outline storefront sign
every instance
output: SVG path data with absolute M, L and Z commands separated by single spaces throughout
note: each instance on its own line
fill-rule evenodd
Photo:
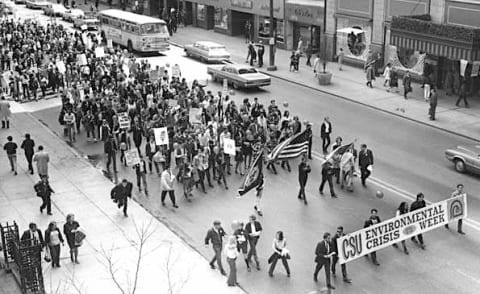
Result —
M 251 0 L 231 0 L 231 6 L 233 7 L 237 7 L 251 9 L 253 8 L 253 1 Z
M 323 26 L 324 9 L 322 6 L 306 5 L 291 3 L 286 3 L 285 10 L 286 8 L 286 14 L 290 20 L 296 22 L 310 24 L 312 25 Z
M 341 265 L 373 252 L 392 245 L 422 233 L 424 233 L 449 223 L 467 217 L 467 209 L 466 194 L 455 197 L 429 205 L 427 207 L 404 214 L 387 220 L 377 224 L 357 231 L 344 236 L 338 239 L 338 255 Z
M 270 0 L 196 0 L 194 1 L 200 5 L 205 5 L 212 6 L 215 8 L 221 8 L 250 13 L 263 16 L 269 16 L 270 6 Z M 274 0 L 274 17 L 278 19 L 283 19 L 284 7 L 284 0 Z

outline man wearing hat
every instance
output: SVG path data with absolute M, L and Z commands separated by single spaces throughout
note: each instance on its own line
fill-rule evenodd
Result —
M 205 246 L 208 246 L 210 242 L 214 251 L 214 256 L 209 264 L 212 269 L 215 269 L 214 263 L 216 260 L 220 271 L 222 275 L 226 275 L 225 271 L 222 266 L 221 255 L 223 243 L 223 238 L 226 234 L 221 226 L 221 222 L 216 219 L 213 223 L 213 228 L 209 229 L 205 238 Z
M 125 217 L 128 217 L 127 211 L 128 203 L 128 198 L 132 198 L 132 194 L 133 184 L 125 179 L 123 179 L 121 183 L 116 185 L 111 191 L 111 198 L 118 206 L 120 209 L 123 205 L 123 212 Z

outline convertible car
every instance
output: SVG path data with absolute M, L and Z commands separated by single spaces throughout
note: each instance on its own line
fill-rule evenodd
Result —
M 445 153 L 446 158 L 454 163 L 455 170 L 462 173 L 465 172 L 470 172 L 475 174 L 480 175 L 480 145 L 475 145 L 473 146 L 460 146 L 446 150 Z
M 256 88 L 264 86 L 267 86 L 271 84 L 271 78 L 264 74 L 260 73 L 254 68 L 250 66 L 241 64 L 224 64 L 226 65 L 208 66 L 207 69 L 207 73 L 212 76 L 213 81 L 222 81 L 225 79 L 232 85 L 234 89 L 241 88 Z

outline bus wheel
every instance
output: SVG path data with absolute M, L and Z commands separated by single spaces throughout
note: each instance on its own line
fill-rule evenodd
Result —
M 133 45 L 131 40 L 128 40 L 127 45 L 127 50 L 131 53 L 133 53 Z

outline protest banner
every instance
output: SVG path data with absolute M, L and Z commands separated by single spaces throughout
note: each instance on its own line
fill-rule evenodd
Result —
M 227 154 L 235 156 L 236 149 L 235 148 L 235 142 L 233 139 L 225 138 L 223 140 L 224 153 Z
M 127 113 L 125 112 L 121 113 L 118 113 L 118 120 L 120 128 L 121 129 L 129 129 L 130 127 L 130 120 Z
M 166 127 L 161 127 L 163 128 L 154 128 L 154 135 L 155 141 L 157 146 L 164 145 L 168 145 L 169 143 L 169 139 L 167 129 Z
M 174 99 L 168 99 L 168 103 L 169 107 L 174 108 L 178 106 L 178 101 Z
M 105 52 L 103 47 L 99 47 L 95 48 L 95 54 L 96 58 L 103 58 L 105 56 Z
M 107 48 L 113 48 L 113 44 L 112 39 L 107 39 Z
M 200 108 L 191 108 L 189 112 L 189 119 L 190 123 L 194 124 L 195 123 L 201 123 L 202 121 L 202 109 Z
M 337 242 L 338 246 L 338 255 L 341 265 L 373 252 L 389 246 L 417 235 L 445 225 L 451 222 L 467 217 L 467 208 L 466 195 L 464 194 L 442 201 L 429 205 L 425 207 L 387 220 L 372 226 L 351 233 L 339 238 Z
M 77 61 L 79 65 L 84 66 L 82 65 L 87 65 L 87 59 L 85 54 L 78 54 L 77 57 Z
M 140 157 L 137 149 L 135 147 L 134 149 L 126 150 L 124 153 L 125 158 L 126 160 L 127 166 L 133 166 L 140 163 Z
M 64 62 L 60 60 L 59 59 L 56 63 L 56 67 L 58 68 L 58 72 L 62 74 L 64 74 L 66 72 L 66 68 Z

